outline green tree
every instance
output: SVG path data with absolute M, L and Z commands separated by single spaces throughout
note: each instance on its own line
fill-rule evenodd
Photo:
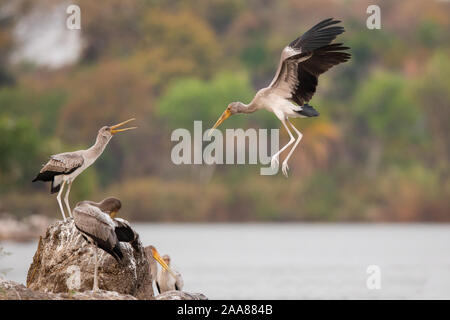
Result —
M 17 185 L 26 181 L 31 181 L 33 173 L 36 169 L 36 162 L 39 152 L 39 146 L 42 142 L 40 140 L 37 132 L 30 122 L 23 118 L 17 119 L 3 115 L 0 119 L 0 181 L 2 181 L 1 188 L 4 189 Z
M 15 117 L 26 117 L 30 122 L 42 135 L 49 136 L 54 134 L 57 121 L 60 115 L 60 110 L 64 103 L 66 96 L 63 90 L 56 88 L 39 91 L 29 86 L 22 85 L 18 85 L 13 87 L 4 87 L 0 89 L 0 114 L 6 114 Z
M 423 135 L 423 129 L 420 125 L 421 114 L 416 102 L 411 95 L 409 83 L 402 77 L 393 73 L 379 71 L 374 73 L 357 91 L 353 104 L 353 123 L 348 135 L 350 140 L 358 144 L 358 148 L 364 148 L 360 152 L 367 155 L 366 162 L 368 173 L 374 176 L 384 156 L 393 155 L 396 160 L 409 157 L 406 151 L 414 147 Z
M 430 59 L 426 66 L 424 73 L 419 79 L 416 87 L 415 94 L 425 112 L 427 127 L 432 136 L 431 142 L 433 146 L 433 156 L 431 160 L 448 170 L 448 165 L 450 161 L 450 148 L 449 139 L 450 125 L 449 121 L 450 117 L 450 60 L 448 51 L 441 50 L 436 52 Z
M 191 78 L 175 81 L 161 98 L 158 103 L 158 110 L 161 115 L 166 118 L 169 124 L 173 127 L 191 128 L 194 120 L 202 120 L 204 124 L 212 126 L 230 102 L 239 100 L 247 103 L 253 98 L 254 92 L 250 85 L 248 77 L 245 73 L 221 73 L 213 78 L 209 81 L 203 81 L 195 78 Z M 245 121 L 253 121 L 260 126 L 265 127 L 265 125 L 278 127 L 274 117 L 262 111 L 249 116 L 236 116 L 232 117 L 224 123 L 224 127 L 235 127 L 242 126 Z
M 136 68 L 145 72 L 156 88 L 164 88 L 169 81 L 177 77 L 196 76 L 209 76 L 221 59 L 220 45 L 217 40 L 214 32 L 207 22 L 199 16 L 189 11 L 170 12 L 152 8 L 146 11 L 145 15 L 140 23 L 140 32 L 143 36 L 138 49 L 132 59 Z

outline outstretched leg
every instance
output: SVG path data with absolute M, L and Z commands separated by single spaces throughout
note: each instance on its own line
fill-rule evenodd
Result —
M 278 167 L 279 162 L 278 158 L 281 153 L 295 141 L 295 140 L 287 125 L 286 124 L 286 120 L 282 119 L 280 119 L 285 128 L 288 133 L 290 137 L 290 141 L 276 153 L 272 156 L 271 164 L 272 168 Z
M 282 166 L 282 170 L 283 174 L 287 177 L 288 176 L 287 172 L 289 168 L 287 163 L 293 152 L 296 148 L 302 138 L 302 133 L 296 129 L 294 125 L 288 120 L 287 121 L 296 133 L 297 133 L 298 137 L 294 145 L 291 149 L 289 153 L 283 162 Z
M 64 180 L 61 184 L 59 193 L 58 193 L 57 197 L 57 201 L 59 205 L 61 212 L 63 216 L 64 221 L 66 221 L 66 219 L 62 204 L 61 199 L 61 195 L 65 185 L 65 181 Z
M 68 187 L 66 192 L 65 194 L 64 201 L 68 210 L 69 216 L 70 217 L 72 217 L 71 210 L 69 202 L 69 194 L 71 189 L 72 181 L 69 181 L 68 183 Z
M 94 292 L 99 290 L 98 285 L 98 249 L 96 245 L 95 244 L 94 254 L 95 260 L 94 275 L 94 279 L 93 290 Z

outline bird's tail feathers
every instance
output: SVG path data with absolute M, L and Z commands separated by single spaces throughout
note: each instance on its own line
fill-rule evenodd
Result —
M 118 263 L 121 263 L 123 259 L 123 254 L 121 250 L 119 242 L 117 242 L 112 251 L 113 252 L 110 252 L 113 257 L 115 258 Z
M 50 188 L 51 194 L 56 193 L 60 191 L 62 179 L 58 179 L 58 176 L 56 176 L 52 179 L 51 184 L 51 190 Z
M 309 104 L 305 103 L 301 108 L 301 110 L 297 111 L 296 112 L 306 117 L 314 117 L 319 116 L 319 112 L 311 106 Z

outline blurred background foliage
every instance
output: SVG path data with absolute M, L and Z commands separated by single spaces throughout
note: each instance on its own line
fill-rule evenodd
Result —
M 104 196 L 113 195 L 123 199 L 123 215 L 134 220 L 161 221 L 450 221 L 450 19 L 450 3 L 446 1 L 357 1 L 307 0 L 303 1 L 225 0 L 150 0 L 70 1 L 81 6 L 81 31 L 72 31 L 65 29 L 66 5 L 56 0 L 0 1 L 0 211 L 21 216 L 38 213 L 59 217 L 56 200 L 48 193 L 49 185 L 30 183 L 50 154 L 91 146 L 101 126 L 136 117 L 139 130 L 115 137 L 99 160 L 76 180 L 71 197 L 72 204 L 81 199 L 101 200 Z M 255 91 L 271 82 L 283 46 L 327 16 L 342 19 L 347 32 L 339 38 L 351 47 L 352 60 L 321 77 L 318 92 L 310 103 L 322 113 L 319 118 L 293 120 L 305 136 L 290 163 L 290 177 L 259 175 L 259 165 L 238 166 L 174 165 L 171 161 L 171 132 L 178 127 L 193 131 L 193 121 L 202 119 L 204 131 L 211 126 L 230 101 L 250 101 Z M 39 62 L 39 49 L 55 30 L 63 30 L 63 41 L 73 39 L 80 52 L 75 60 L 56 66 Z M 277 128 L 281 126 L 272 114 L 262 111 L 250 116 L 235 116 L 222 128 Z M 370 3 L 381 6 L 382 30 L 368 30 L 366 8 Z M 47 46 L 44 54 L 64 56 L 71 47 L 67 45 Z M 27 27 L 38 31 L 37 36 L 24 39 L 22 30 Z M 45 29 L 54 17 L 48 11 L 63 17 Z M 32 55 L 23 55 L 24 44 L 28 44 Z M 289 138 L 280 130 L 281 144 Z

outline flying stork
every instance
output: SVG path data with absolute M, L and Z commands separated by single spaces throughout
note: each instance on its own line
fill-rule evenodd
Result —
M 318 23 L 283 49 L 277 71 L 269 86 L 258 91 L 252 101 L 248 105 L 241 102 L 231 102 L 210 131 L 208 136 L 211 136 L 214 130 L 225 120 L 232 115 L 240 113 L 252 113 L 263 108 L 273 113 L 282 123 L 290 137 L 290 141 L 272 156 L 271 163 L 272 168 L 278 168 L 279 162 L 279 155 L 288 147 L 295 142 L 282 165 L 282 172 L 287 178 L 288 172 L 288 161 L 303 136 L 290 122 L 289 118 L 317 117 L 319 113 L 308 103 L 315 93 L 319 76 L 335 65 L 349 60 L 351 55 L 344 51 L 350 49 L 339 43 L 331 43 L 338 35 L 344 32 L 344 27 L 336 26 L 340 21 L 329 18 Z M 289 130 L 290 125 L 297 135 L 297 140 Z
M 88 149 L 71 152 L 62 153 L 51 156 L 49 161 L 45 164 L 33 181 L 51 181 L 51 193 L 58 192 L 57 199 L 64 221 L 66 221 L 66 218 L 61 200 L 61 196 L 66 182 L 68 186 L 64 199 L 70 218 L 72 215 L 69 200 L 69 195 L 72 184 L 76 177 L 97 160 L 102 153 L 114 134 L 125 131 L 134 129 L 137 127 L 118 129 L 118 128 L 135 119 L 133 118 L 112 126 L 103 126 L 98 132 L 95 144 Z

